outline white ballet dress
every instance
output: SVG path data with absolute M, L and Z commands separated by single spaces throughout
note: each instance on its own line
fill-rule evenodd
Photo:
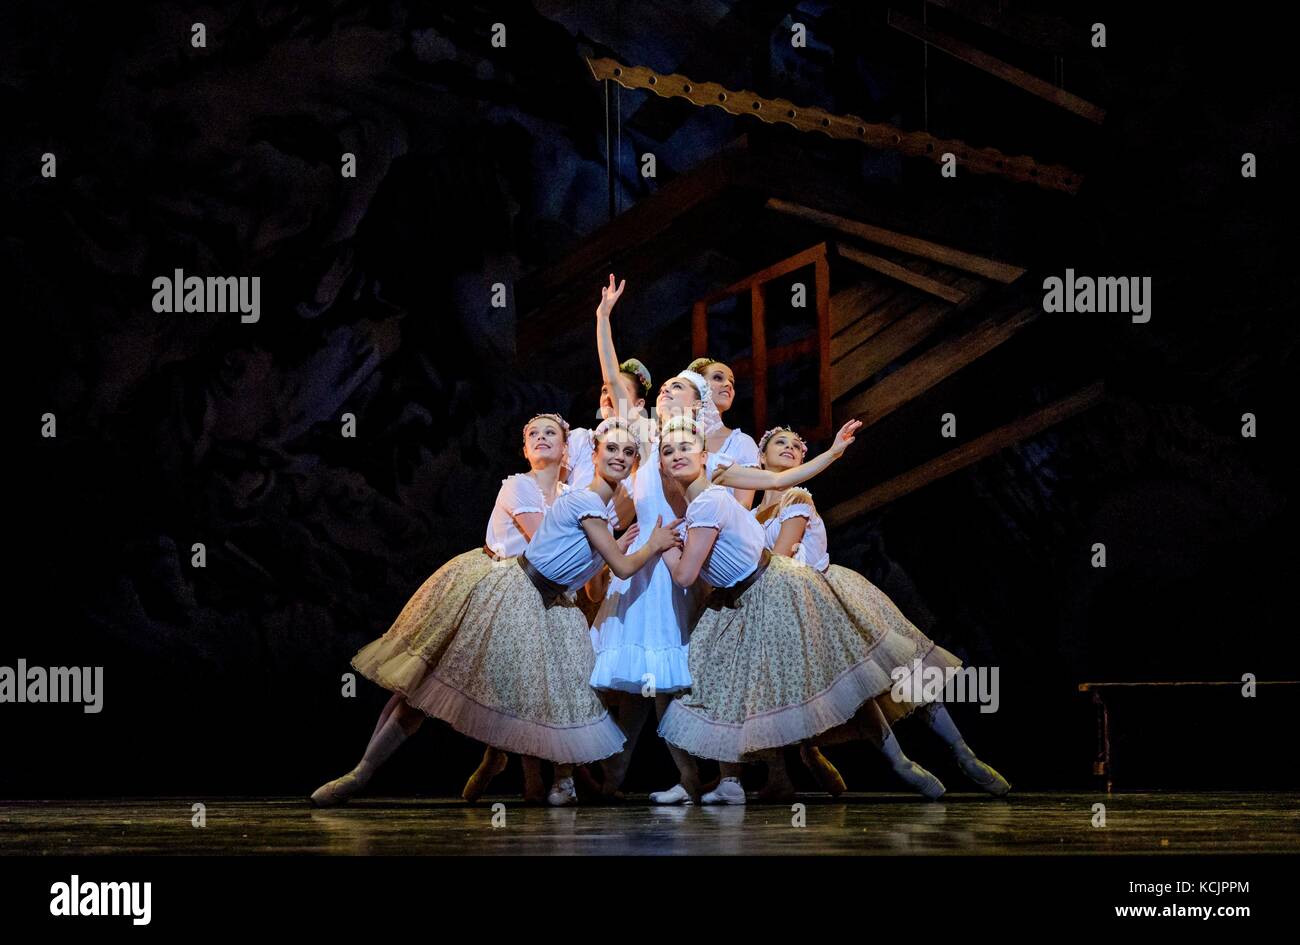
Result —
M 627 579 L 611 576 L 609 588 L 591 627 L 591 637 L 597 660 L 590 681 L 594 688 L 638 693 L 683 691 L 691 686 L 687 648 L 689 622 L 694 613 L 698 591 L 679 587 L 661 556 Z M 632 492 L 640 533 L 628 551 L 635 552 L 649 540 L 657 517 L 667 524 L 677 518 L 665 496 L 658 462 L 647 462 L 639 465 L 633 477 Z M 650 455 L 658 456 L 657 440 L 653 441 Z

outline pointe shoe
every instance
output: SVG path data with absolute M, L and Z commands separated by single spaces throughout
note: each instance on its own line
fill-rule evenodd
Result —
M 1009 791 L 1011 786 L 1008 781 L 993 768 L 980 760 L 971 752 L 953 751 L 959 766 L 965 775 L 975 784 L 988 793 L 995 796 L 1005 796 Z
M 704 794 L 701 798 L 701 803 L 707 805 L 742 805 L 746 803 L 746 796 L 739 779 L 732 777 L 723 777 L 715 790 Z
M 310 802 L 317 807 L 326 807 L 339 806 L 346 803 L 364 788 L 369 779 L 358 775 L 356 768 L 348 773 L 321 786 L 310 795 Z
M 469 803 L 474 803 L 481 797 L 494 777 L 503 772 L 507 766 L 508 760 L 507 754 L 496 749 L 489 747 L 477 769 L 471 774 L 462 791 L 462 798 Z
M 577 795 L 573 777 L 557 779 L 547 796 L 547 802 L 553 806 L 565 806 L 577 803 Z
M 892 766 L 893 771 L 914 790 L 931 800 L 937 800 L 945 793 L 946 789 L 940 780 L 930 772 L 909 759 L 904 759 Z
M 663 805 L 691 805 L 695 803 L 689 791 L 680 783 L 666 791 L 651 792 L 649 798 L 652 803 Z
M 813 745 L 800 745 L 800 756 L 803 762 L 824 790 L 833 797 L 845 792 L 847 787 L 841 775 L 832 763 Z

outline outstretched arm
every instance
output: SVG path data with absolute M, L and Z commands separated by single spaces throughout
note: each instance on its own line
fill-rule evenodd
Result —
M 615 288 L 614 274 L 609 275 L 609 285 L 601 289 L 601 300 L 596 311 L 597 345 L 601 368 L 603 383 L 610 386 L 611 391 L 618 392 L 617 380 L 621 363 L 618 359 L 613 341 L 610 320 L 612 309 L 624 290 L 626 283 L 626 278 Z
M 731 465 L 714 473 L 713 483 L 734 488 L 755 489 L 782 489 L 801 484 L 823 471 L 833 462 L 840 457 L 848 446 L 854 442 L 856 430 L 863 424 L 857 420 L 851 420 L 842 427 L 830 448 L 813 459 L 792 468 L 776 472 L 759 468 Z
M 672 530 L 679 523 L 675 520 L 669 527 L 663 527 L 661 518 L 656 520 L 654 531 L 646 544 L 632 554 L 624 554 L 602 519 L 586 518 L 581 523 L 592 548 L 606 560 L 612 573 L 621 578 L 626 578 L 635 573 L 655 556 L 670 548 L 678 547 L 681 543 Z

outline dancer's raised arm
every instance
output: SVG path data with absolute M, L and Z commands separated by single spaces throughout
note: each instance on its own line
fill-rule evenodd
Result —
M 601 289 L 601 301 L 596 309 L 597 333 L 597 345 L 601 368 L 603 383 L 609 386 L 611 391 L 619 391 L 618 380 L 620 373 L 620 365 L 613 342 L 610 316 L 613 306 L 621 296 L 626 284 L 626 279 L 622 280 L 615 289 L 615 276 L 611 273 L 609 277 L 609 285 Z M 628 413 L 627 406 L 621 403 L 616 404 L 619 416 L 626 417 Z
M 735 488 L 772 490 L 782 489 L 801 484 L 823 471 L 843 454 L 848 445 L 854 443 L 856 430 L 862 426 L 861 420 L 850 420 L 841 428 L 830 448 L 808 462 L 777 472 L 765 469 L 732 465 L 718 468 L 713 477 L 714 484 Z

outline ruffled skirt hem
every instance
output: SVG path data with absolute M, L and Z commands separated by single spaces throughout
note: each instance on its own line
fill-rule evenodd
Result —
M 749 717 L 739 724 L 710 719 L 699 706 L 688 705 L 686 699 L 677 699 L 670 706 L 659 727 L 659 733 L 665 740 L 697 757 L 729 762 L 749 760 L 745 756 L 767 749 L 796 744 L 842 724 L 852 718 L 862 704 L 890 686 L 890 680 L 887 672 L 868 658 L 844 672 L 826 689 L 800 704 L 776 708 Z
M 657 693 L 670 693 L 683 691 L 692 687 L 688 664 L 688 647 L 683 645 L 660 648 L 648 648 L 633 643 L 597 651 L 590 683 L 593 688 L 640 693 L 649 686 Z
M 563 764 L 579 764 L 597 761 L 612 756 L 621 750 L 625 741 L 623 733 L 605 711 L 592 720 L 569 725 L 550 724 L 518 717 L 477 702 L 434 674 L 428 676 L 408 698 L 409 703 L 432 717 L 442 719 L 462 734 L 503 751 L 532 756 Z

